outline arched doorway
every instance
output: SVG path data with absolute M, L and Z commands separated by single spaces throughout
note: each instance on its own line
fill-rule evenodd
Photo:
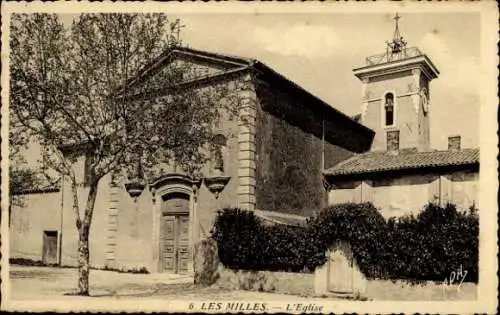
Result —
M 190 195 L 180 192 L 173 192 L 162 196 L 160 227 L 160 254 L 159 256 L 160 272 L 181 273 L 187 273 L 189 264 L 191 260 L 190 253 L 189 221 L 190 199 Z
M 354 293 L 354 269 L 352 255 L 350 251 L 349 247 L 343 244 L 333 250 L 329 255 L 329 272 L 328 287 L 329 291 L 337 293 Z

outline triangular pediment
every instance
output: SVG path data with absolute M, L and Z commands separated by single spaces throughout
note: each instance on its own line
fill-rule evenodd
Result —
M 167 54 L 161 56 L 149 66 L 145 68 L 129 82 L 127 94 L 134 95 L 148 91 L 153 91 L 180 84 L 208 78 L 247 67 L 251 64 L 251 61 L 241 58 L 203 52 L 186 48 L 177 48 Z

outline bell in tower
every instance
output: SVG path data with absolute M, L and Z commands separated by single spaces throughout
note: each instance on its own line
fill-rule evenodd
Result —
M 392 40 L 386 42 L 386 52 L 366 58 L 366 65 L 353 70 L 354 74 L 362 81 L 362 105 L 361 122 L 376 132 L 372 146 L 372 150 L 379 151 L 392 151 L 396 148 L 404 149 L 429 150 L 430 144 L 429 111 L 430 105 L 429 82 L 438 77 L 439 72 L 429 58 L 416 47 L 407 47 L 407 43 L 401 35 L 399 27 L 400 16 L 396 14 L 394 18 L 394 30 Z M 393 142 L 397 134 L 397 145 Z

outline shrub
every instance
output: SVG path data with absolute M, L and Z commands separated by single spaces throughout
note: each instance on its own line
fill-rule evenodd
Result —
M 352 252 L 352 257 L 363 274 L 369 278 L 404 279 L 415 281 L 429 280 L 443 281 L 449 277 L 451 273 L 461 269 L 467 271 L 466 282 L 470 281 L 477 282 L 478 264 L 478 243 L 479 223 L 475 208 L 462 212 L 458 211 L 454 205 L 449 204 L 443 207 L 430 203 L 417 215 L 411 215 L 385 220 L 372 203 L 346 203 L 327 207 L 306 222 L 306 226 L 290 226 L 282 225 L 266 226 L 251 212 L 234 209 L 226 209 L 220 212 L 216 219 L 213 231 L 213 237 L 218 243 L 220 261 L 227 268 L 233 269 L 302 272 L 311 272 L 326 262 L 326 251 L 341 243 L 348 244 Z
M 212 236 L 217 242 L 220 262 L 227 268 L 232 269 L 255 270 L 284 271 L 292 271 L 297 272 L 307 270 L 307 251 L 310 244 L 306 227 L 278 225 L 274 226 L 266 226 L 253 213 L 233 208 L 229 208 L 220 212 L 215 221 Z
M 259 270 L 262 266 L 262 254 L 264 250 L 261 243 L 256 240 L 262 237 L 261 231 L 263 227 L 257 218 L 251 212 L 243 211 L 236 209 L 227 209 L 218 215 L 212 232 L 212 236 L 217 242 L 219 254 L 219 258 L 223 265 L 231 269 L 238 269 Z
M 351 203 L 344 203 L 330 206 L 322 210 L 309 224 L 309 229 L 318 251 L 311 265 L 315 267 L 325 263 L 319 258 L 329 249 L 336 244 L 340 243 L 344 243 L 349 245 L 352 251 L 354 259 L 362 272 L 369 277 L 382 277 L 384 268 L 380 268 L 380 260 L 383 258 L 384 248 L 387 241 L 386 236 L 386 223 L 383 217 L 371 203 L 363 203 L 359 204 Z
M 450 204 L 443 207 L 433 204 L 429 204 L 416 216 L 412 215 L 397 219 L 391 218 L 388 223 L 389 241 L 390 246 L 384 250 L 390 255 L 386 261 L 388 270 L 392 270 L 391 278 L 397 278 L 442 281 L 449 277 L 451 273 L 460 269 L 467 270 L 467 277 L 465 281 L 477 282 L 478 270 L 478 246 L 479 220 L 474 208 L 463 212 L 458 211 L 454 205 Z

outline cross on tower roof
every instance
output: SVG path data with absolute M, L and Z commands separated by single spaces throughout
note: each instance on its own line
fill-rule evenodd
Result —
M 394 33 L 393 40 L 399 40 L 401 36 L 400 35 L 398 24 L 398 22 L 401 17 L 396 13 L 394 18 L 393 18 L 395 21 L 395 29 Z
M 393 37 L 392 41 L 388 42 L 387 43 L 389 50 L 390 48 L 390 53 L 395 54 L 397 54 L 403 52 L 406 47 L 406 43 L 400 33 L 399 28 L 398 22 L 401 17 L 400 17 L 398 13 L 396 13 L 393 19 L 395 20 L 395 28 Z

